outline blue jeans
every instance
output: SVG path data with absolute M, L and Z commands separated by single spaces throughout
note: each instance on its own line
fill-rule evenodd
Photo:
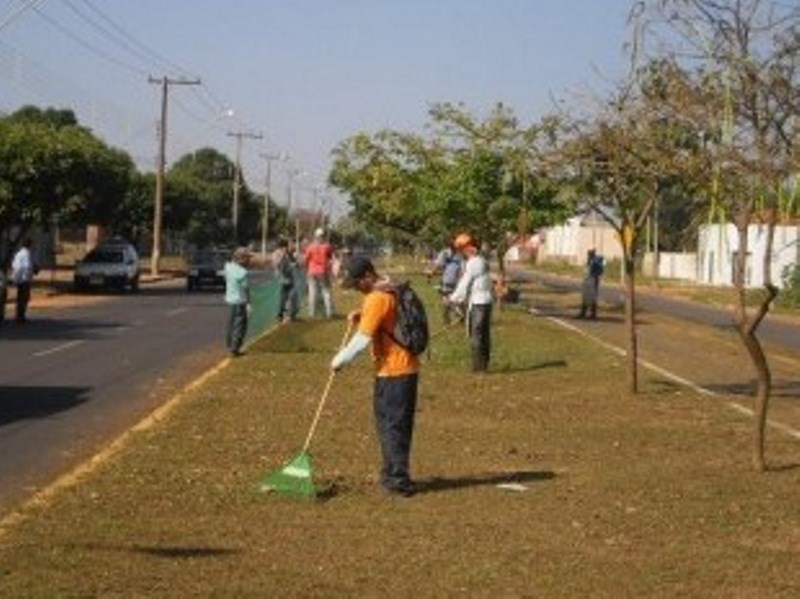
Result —
M 411 485 L 409 466 L 418 388 L 418 373 L 393 377 L 375 377 L 373 404 L 377 430 L 381 448 L 383 463 L 381 474 L 381 483 L 388 490 L 397 490 Z
M 297 294 L 293 284 L 281 286 L 279 302 L 278 320 L 281 320 L 287 317 L 294 321 L 297 317 L 298 307 Z

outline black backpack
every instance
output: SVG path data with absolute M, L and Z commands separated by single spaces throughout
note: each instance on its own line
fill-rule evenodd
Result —
M 428 346 L 430 336 L 426 311 L 423 303 L 407 281 L 396 285 L 392 290 L 396 299 L 396 321 L 394 330 L 391 335 L 394 341 L 416 356 L 425 352 Z

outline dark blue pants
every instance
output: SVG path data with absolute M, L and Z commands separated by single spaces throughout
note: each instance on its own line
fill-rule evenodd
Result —
M 16 295 L 16 320 L 23 323 L 27 318 L 27 308 L 30 300 L 31 292 L 31 285 L 30 281 L 25 283 L 18 283 L 16 287 L 17 294 Z
M 297 318 L 298 304 L 294 285 L 290 284 L 281 286 L 279 301 L 279 305 L 278 320 L 281 320 L 285 317 L 295 320 Z
M 373 402 L 376 425 L 383 459 L 381 474 L 381 483 L 388 490 L 398 490 L 411 485 L 409 466 L 418 388 L 418 373 L 394 377 L 376 377 L 375 381 Z
M 241 349 L 246 335 L 248 322 L 247 307 L 245 304 L 230 305 L 230 313 L 226 335 L 226 345 L 228 350 L 233 353 L 238 353 Z
M 488 370 L 491 351 L 491 341 L 490 328 L 492 307 L 491 303 L 486 305 L 473 305 L 470 310 L 469 319 L 469 331 L 471 347 L 472 361 L 472 370 L 475 372 L 484 372 Z

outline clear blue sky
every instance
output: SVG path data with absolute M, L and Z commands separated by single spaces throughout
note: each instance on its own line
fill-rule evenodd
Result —
M 631 0 L 0 0 L 0 111 L 9 112 L 25 104 L 71 108 L 85 124 L 110 143 L 129 152 L 143 169 L 153 170 L 157 151 L 156 129 L 160 108 L 160 87 L 148 83 L 148 76 L 199 77 L 203 85 L 170 88 L 168 162 L 200 147 L 211 146 L 235 158 L 235 140 L 227 133 L 239 130 L 263 134 L 263 139 L 243 142 L 242 162 L 249 185 L 260 192 L 264 189 L 266 167 L 260 153 L 289 153 L 294 167 L 305 171 L 306 203 L 312 202 L 311 184 L 324 182 L 334 144 L 360 131 L 374 132 L 384 127 L 418 132 L 427 121 L 427 110 L 433 102 L 461 102 L 475 115 L 485 115 L 497 101 L 509 105 L 524 122 L 533 122 L 551 110 L 553 96 L 573 103 L 577 94 L 602 93 L 606 78 L 618 77 L 626 65 L 622 48 L 628 37 L 626 19 Z M 275 167 L 272 192 L 279 201 L 286 196 L 283 169 Z

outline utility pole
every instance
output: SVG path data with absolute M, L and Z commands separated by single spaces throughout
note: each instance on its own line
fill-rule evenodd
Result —
M 301 177 L 305 172 L 297 168 L 289 170 L 288 176 L 287 199 L 287 234 L 292 234 L 289 226 L 291 222 L 291 215 L 293 207 L 293 194 L 294 190 L 293 185 L 295 177 Z M 295 247 L 296 251 L 299 251 L 300 245 L 300 221 L 296 214 L 294 220 L 294 229 Z
M 157 78 L 150 76 L 147 81 L 152 84 L 160 84 L 162 89 L 161 108 L 161 117 L 159 129 L 159 150 L 156 183 L 156 193 L 153 224 L 153 237 L 151 257 L 151 276 L 156 277 L 159 273 L 159 264 L 161 253 L 161 241 L 164 183 L 166 155 L 167 121 L 168 93 L 169 85 L 200 85 L 200 79 L 191 80 L 182 78 L 173 79 L 168 77 Z
M 239 131 L 240 132 L 228 132 L 228 136 L 237 138 L 235 172 L 233 186 L 233 197 L 232 220 L 234 243 L 238 244 L 239 199 L 242 184 L 241 169 L 241 158 L 242 142 L 243 138 L 256 139 L 258 140 L 263 139 L 263 135 Z
M 262 258 L 266 259 L 266 249 L 269 230 L 269 200 L 271 192 L 271 166 L 273 161 L 278 160 L 285 160 L 284 154 L 261 154 L 261 157 L 265 159 L 267 163 L 266 182 L 266 188 L 262 218 L 262 233 L 261 248 Z

